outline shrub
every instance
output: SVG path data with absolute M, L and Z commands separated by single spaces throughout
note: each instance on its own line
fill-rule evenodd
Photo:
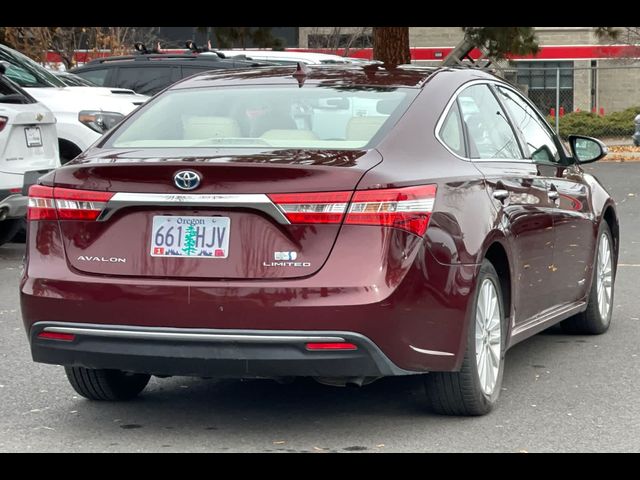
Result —
M 640 107 L 631 107 L 622 111 L 613 113 L 603 116 L 588 112 L 574 112 L 567 114 L 560 118 L 559 127 L 561 138 L 566 139 L 570 134 L 590 136 L 598 138 L 603 137 L 632 136 L 635 130 L 634 117 L 640 113 Z M 547 117 L 550 124 L 555 126 L 555 119 L 552 117 Z

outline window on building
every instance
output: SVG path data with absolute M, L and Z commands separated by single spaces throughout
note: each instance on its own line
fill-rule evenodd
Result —
M 573 62 L 569 61 L 560 61 L 556 62 L 544 61 L 517 61 L 517 83 L 521 85 L 526 85 L 528 92 L 528 96 L 535 105 L 547 116 L 552 109 L 556 108 L 557 72 L 560 68 L 560 106 L 563 107 L 565 112 L 569 112 L 573 111 L 573 91 L 574 87 Z

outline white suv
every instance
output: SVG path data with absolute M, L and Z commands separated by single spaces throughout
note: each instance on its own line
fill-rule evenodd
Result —
M 39 177 L 60 165 L 54 115 L 50 110 L 4 76 L 5 65 L 0 62 L 0 245 L 10 241 L 23 226 L 27 208 L 27 195 L 28 187 L 36 182 Z
M 9 63 L 5 75 L 24 89 L 32 96 L 51 110 L 57 119 L 56 125 L 62 164 L 72 159 L 96 141 L 105 132 L 120 121 L 126 115 L 146 101 L 149 97 L 136 94 L 129 90 L 94 87 L 69 87 L 48 70 L 22 54 L 3 45 L 0 45 L 0 60 Z

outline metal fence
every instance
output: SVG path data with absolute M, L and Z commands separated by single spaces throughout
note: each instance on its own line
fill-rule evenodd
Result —
M 640 113 L 640 63 L 585 67 L 544 66 L 545 62 L 539 62 L 541 66 L 531 65 L 535 62 L 526 62 L 527 66 L 511 65 L 505 68 L 496 67 L 495 72 L 514 84 L 530 98 L 547 118 L 552 126 L 564 137 L 570 134 L 581 134 L 599 138 L 609 145 L 633 145 L 632 136 L 635 130 L 634 118 Z M 553 62 L 559 64 L 572 62 Z

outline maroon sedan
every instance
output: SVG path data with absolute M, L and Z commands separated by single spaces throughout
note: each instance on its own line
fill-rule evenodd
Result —
M 201 74 L 175 84 L 137 110 L 75 160 L 48 175 L 30 189 L 27 258 L 21 285 L 22 313 L 34 361 L 64 365 L 71 385 L 80 395 L 95 400 L 123 400 L 139 395 L 152 375 L 272 378 L 308 376 L 330 385 L 365 384 L 383 376 L 424 374 L 430 408 L 444 414 L 477 415 L 491 411 L 500 393 L 506 349 L 557 322 L 568 332 L 595 334 L 606 332 L 611 319 L 619 234 L 615 203 L 598 181 L 579 167 L 606 155 L 604 144 L 586 137 L 569 137 L 569 153 L 528 99 L 498 77 L 473 69 L 347 67 L 276 68 Z

